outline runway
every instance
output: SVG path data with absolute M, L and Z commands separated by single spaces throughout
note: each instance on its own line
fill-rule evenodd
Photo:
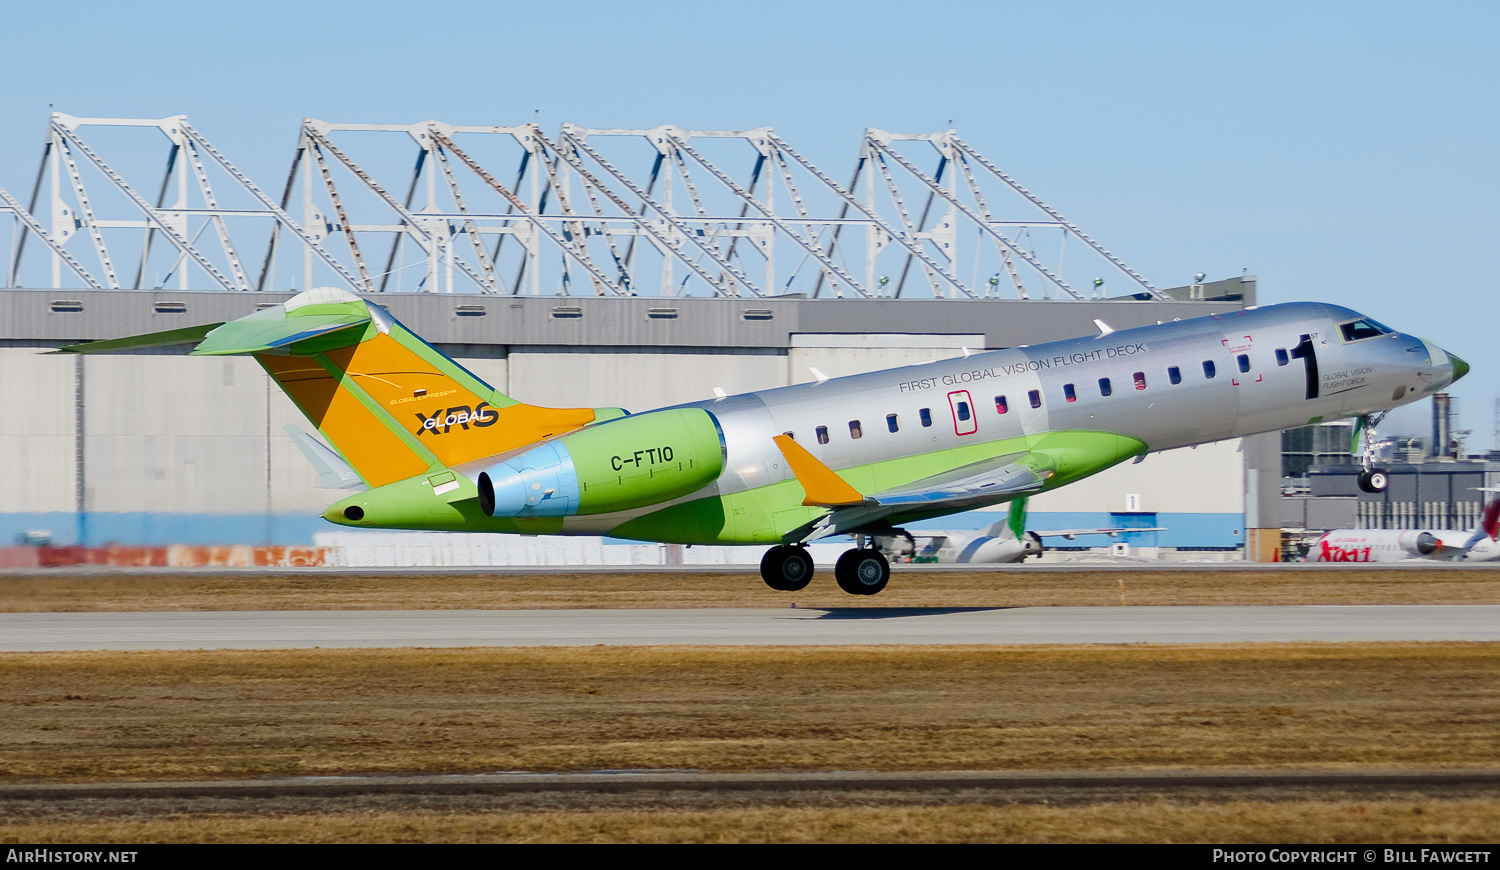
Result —
M 1181 644 L 1244 642 L 1500 641 L 1500 605 L 1435 605 L 1427 606 L 1127 607 L 742 609 L 545 610 L 435 610 L 22 613 L 0 614 L 0 651 L 370 648 L 416 647 L 537 646 L 960 644 Z

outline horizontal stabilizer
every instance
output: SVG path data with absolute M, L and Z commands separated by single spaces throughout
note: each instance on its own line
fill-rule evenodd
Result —
M 183 344 L 197 344 L 191 355 L 246 355 L 291 350 L 294 344 L 348 330 L 362 329 L 373 320 L 369 307 L 355 295 L 335 288 L 315 288 L 280 304 L 274 304 L 232 321 L 188 327 L 162 332 L 67 346 L 56 351 L 68 353 L 98 353 Z M 361 338 L 362 331 L 343 340 L 333 344 L 353 344 Z
M 230 355 L 264 353 L 287 347 L 297 342 L 368 324 L 371 319 L 367 312 L 308 313 L 297 316 L 300 312 L 287 312 L 279 306 L 263 310 L 223 325 L 212 332 L 192 351 L 192 355 Z
M 104 340 L 94 341 L 61 347 L 50 353 L 67 353 L 90 354 L 197 343 L 201 341 L 211 332 L 225 324 L 218 322 L 175 329 L 161 332 Z

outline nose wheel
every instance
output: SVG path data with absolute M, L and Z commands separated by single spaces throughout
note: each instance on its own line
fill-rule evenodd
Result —
M 764 581 L 770 588 L 779 591 L 798 591 L 806 587 L 812 578 L 814 570 L 813 562 L 805 547 L 783 545 L 771 548 L 764 554 L 761 565 L 761 574 Z
M 1383 412 L 1375 415 L 1357 417 L 1350 451 L 1361 456 L 1362 471 L 1357 478 L 1357 484 L 1360 490 L 1367 493 L 1380 493 L 1385 491 L 1389 484 L 1389 472 L 1374 466 L 1375 456 L 1379 443 L 1376 439 L 1374 428 L 1386 416 Z

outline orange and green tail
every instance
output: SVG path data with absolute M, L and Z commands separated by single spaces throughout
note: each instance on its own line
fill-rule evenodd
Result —
M 62 349 L 86 353 L 201 340 L 192 355 L 252 355 L 366 484 L 373 487 L 500 454 L 622 414 L 618 409 L 558 409 L 523 404 L 503 394 L 417 337 L 378 306 L 337 288 L 317 288 L 242 318 L 206 330 L 181 330 L 102 343 L 96 342 Z

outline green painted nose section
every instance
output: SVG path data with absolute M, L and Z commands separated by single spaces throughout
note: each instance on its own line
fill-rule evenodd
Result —
M 1453 371 L 1453 376 L 1450 383 L 1455 382 L 1466 375 L 1469 371 L 1470 367 L 1465 361 L 1453 354 L 1449 354 L 1449 356 Z

